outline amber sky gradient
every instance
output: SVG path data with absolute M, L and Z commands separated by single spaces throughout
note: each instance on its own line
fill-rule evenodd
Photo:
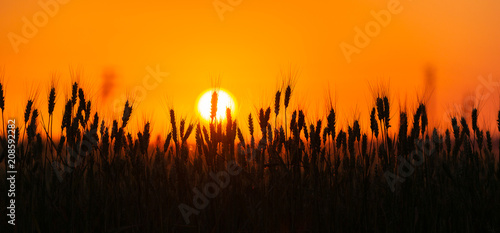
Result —
M 479 87 L 483 93 L 492 94 L 484 103 L 484 120 L 492 121 L 499 106 L 498 86 L 484 86 L 478 77 L 491 77 L 495 84 L 500 78 L 500 2 L 492 0 L 479 1 L 445 0 L 400 0 L 402 12 L 392 16 L 391 20 L 361 53 L 352 55 L 352 62 L 348 63 L 339 47 L 340 42 L 353 43 L 356 27 L 364 28 L 365 24 L 374 20 L 370 12 L 386 9 L 388 1 L 283 1 L 243 0 L 220 18 L 211 0 L 169 1 L 120 1 L 70 0 L 59 9 L 27 44 L 20 44 L 16 54 L 7 35 L 12 32 L 22 36 L 23 16 L 31 21 L 34 14 L 42 10 L 37 1 L 19 0 L 0 1 L 0 65 L 4 67 L 7 94 L 6 117 L 19 117 L 31 90 L 39 88 L 38 103 L 46 117 L 46 99 L 49 80 L 54 72 L 59 74 L 59 93 L 57 114 L 61 115 L 65 92 L 60 89 L 69 89 L 69 67 L 82 68 L 84 86 L 100 104 L 99 111 L 110 112 L 111 104 L 100 96 L 104 72 L 113 72 L 116 77 L 109 99 L 113 99 L 140 84 L 147 73 L 146 67 L 159 67 L 170 74 L 156 89 L 149 91 L 132 120 L 134 124 L 144 118 L 153 120 L 157 129 L 162 128 L 167 120 L 166 107 L 173 107 L 183 115 L 193 118 L 197 99 L 203 91 L 209 89 L 216 78 L 220 81 L 220 86 L 234 94 L 239 105 L 239 117 L 245 117 L 257 107 L 271 105 L 281 72 L 291 68 L 298 72 L 297 84 L 293 95 L 294 103 L 305 108 L 310 120 L 325 115 L 324 103 L 327 89 L 334 93 L 340 115 L 339 123 L 345 124 L 347 120 L 359 112 L 363 123 L 368 116 L 368 108 L 372 101 L 369 84 L 375 85 L 390 80 L 390 86 L 393 118 L 397 118 L 399 100 L 407 98 L 413 105 L 417 95 L 422 96 L 426 88 L 425 67 L 432 66 L 435 70 L 435 85 L 429 89 L 434 90 L 430 103 L 440 122 L 445 109 L 454 103 L 462 105 L 465 97 Z

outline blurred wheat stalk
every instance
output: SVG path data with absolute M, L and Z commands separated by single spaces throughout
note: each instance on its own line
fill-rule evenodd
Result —
M 437 129 L 429 129 L 425 103 L 418 103 L 415 113 L 399 110 L 399 128 L 395 134 L 390 132 L 391 111 L 389 97 L 380 94 L 374 101 L 369 119 L 352 119 L 345 127 L 337 124 L 337 111 L 331 105 L 324 120 L 307 118 L 301 109 L 290 109 L 293 87 L 290 82 L 276 92 L 274 104 L 274 126 L 271 119 L 271 106 L 261 108 L 239 124 L 228 108 L 224 122 L 216 119 L 218 93 L 213 91 L 210 123 L 189 122 L 184 118 L 177 118 L 174 109 L 169 109 L 170 128 L 163 144 L 151 144 L 151 122 L 144 122 L 143 130 L 135 133 L 127 131 L 127 125 L 134 112 L 133 100 L 126 101 L 121 119 L 108 122 L 99 118 L 99 113 L 78 83 L 74 81 L 70 90 L 71 95 L 65 102 L 60 130 L 54 134 L 53 117 L 57 96 L 56 85 L 52 84 L 47 97 L 48 113 L 39 112 L 36 105 L 36 95 L 30 96 L 25 106 L 24 117 L 16 129 L 17 161 L 20 175 L 18 205 L 19 217 L 18 230 L 24 232 L 51 232 L 55 231 L 76 232 L 196 232 L 395 232 L 404 229 L 413 232 L 499 231 L 500 189 L 500 170 L 493 147 L 492 133 L 478 126 L 479 109 L 472 110 L 471 122 L 467 122 L 466 116 L 450 118 L 451 126 L 441 135 Z M 210 181 L 209 173 L 224 170 L 229 161 L 236 161 L 243 171 L 239 176 L 232 178 L 230 185 L 186 225 L 177 207 L 181 203 L 192 203 L 192 189 Z M 385 173 L 390 172 L 400 179 L 409 167 L 401 168 L 402 159 L 412 163 L 413 172 L 395 186 L 395 193 L 390 190 Z M 4 87 L 0 82 L 0 103 L 3 125 L 1 143 L 3 148 L 7 146 L 4 116 L 5 104 Z M 243 135 L 240 125 L 248 124 L 249 135 Z M 422 154 L 422 164 L 415 165 L 415 154 Z M 188 142 L 194 130 L 195 140 L 192 150 Z M 369 122 L 365 132 L 359 122 Z M 7 151 L 3 149 L 0 160 L 4 161 Z M 260 128 L 261 134 L 259 139 L 254 123 Z M 43 121 L 43 114 L 48 114 L 48 124 Z M 500 132 L 500 110 L 497 127 Z M 413 113 L 413 122 L 407 120 Z

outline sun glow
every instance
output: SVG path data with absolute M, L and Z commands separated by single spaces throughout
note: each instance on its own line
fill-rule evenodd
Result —
M 229 92 L 222 90 L 218 89 L 218 90 L 211 89 L 204 92 L 201 96 L 198 101 L 198 111 L 202 118 L 210 122 L 211 112 L 211 106 L 212 96 L 214 91 L 218 94 L 217 109 L 216 116 L 217 120 L 226 120 L 226 110 L 227 108 L 231 109 L 231 115 L 234 116 L 235 114 L 235 108 L 236 104 L 234 99 Z

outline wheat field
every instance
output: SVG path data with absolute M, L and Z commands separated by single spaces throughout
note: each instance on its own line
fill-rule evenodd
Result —
M 24 107 L 24 115 L 18 118 L 15 129 L 8 131 L 7 119 L 3 119 L 5 102 L 9 100 L 0 83 L 2 119 L 4 123 L 0 140 L 3 149 L 0 159 L 3 175 L 6 168 L 10 135 L 14 135 L 17 174 L 16 193 L 16 227 L 2 223 L 2 229 L 13 229 L 17 232 L 293 232 L 500 232 L 500 165 L 498 161 L 498 138 L 492 137 L 493 133 L 478 126 L 479 110 L 474 108 L 471 115 L 451 117 L 444 129 L 430 128 L 425 103 L 409 103 L 416 110 L 407 112 L 390 105 L 390 98 L 382 94 L 375 97 L 368 119 L 351 119 L 347 125 L 338 124 L 338 116 L 344 114 L 331 107 L 321 119 L 309 120 L 302 109 L 290 105 L 294 88 L 289 85 L 276 92 L 273 105 L 260 108 L 256 113 L 239 114 L 237 118 L 228 109 L 224 122 L 216 119 L 218 92 L 212 93 L 210 121 L 189 121 L 177 115 L 175 109 L 168 109 L 170 126 L 161 142 L 152 143 L 151 122 L 144 122 L 142 130 L 130 132 L 127 126 L 132 116 L 137 113 L 132 100 L 126 102 L 121 116 L 111 121 L 105 121 L 98 109 L 94 107 L 78 82 L 67 88 L 70 94 L 63 102 L 62 122 L 54 121 L 54 108 L 58 92 L 52 86 L 46 99 L 37 103 L 47 105 L 49 112 L 40 112 L 36 101 L 30 99 Z M 8 182 L 2 177 L 0 187 L 8 189 Z M 7 199 L 1 198 L 1 206 L 8 206 Z M 9 210 L 2 208 L 0 214 L 6 216 Z M 497 127 L 500 132 L 500 110 Z M 394 125 L 394 113 L 399 123 Z

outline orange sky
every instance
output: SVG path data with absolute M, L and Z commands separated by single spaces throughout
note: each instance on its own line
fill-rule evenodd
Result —
M 222 87 L 232 93 L 239 105 L 239 117 L 245 117 L 257 107 L 271 105 L 281 72 L 291 67 L 299 73 L 294 95 L 295 104 L 305 107 L 310 120 L 324 114 L 324 101 L 328 86 L 335 95 L 340 116 L 339 122 L 343 124 L 356 113 L 361 113 L 362 122 L 368 120 L 368 107 L 372 102 L 369 85 L 389 81 L 393 106 L 392 117 L 397 118 L 397 107 L 400 99 L 408 98 L 412 104 L 417 95 L 422 95 L 426 85 L 424 71 L 427 66 L 434 66 L 436 78 L 431 101 L 441 121 L 445 109 L 455 103 L 462 105 L 466 96 L 479 90 L 485 97 L 484 120 L 492 121 L 499 105 L 498 82 L 500 78 L 500 68 L 497 63 L 500 59 L 500 1 L 403 0 L 391 2 L 399 5 L 400 12 L 392 15 L 390 22 L 375 35 L 367 46 L 351 56 L 348 62 L 339 45 L 344 42 L 354 46 L 355 28 L 365 29 L 365 25 L 375 20 L 370 11 L 387 10 L 389 1 L 303 1 L 223 0 L 215 1 L 232 9 L 219 15 L 212 0 L 168 1 L 143 0 L 139 2 L 81 0 L 49 1 L 8 0 L 0 2 L 0 65 L 4 66 L 7 86 L 7 117 L 20 116 L 29 92 L 37 87 L 40 94 L 38 98 L 39 107 L 46 114 L 46 94 L 51 76 L 56 72 L 60 75 L 59 88 L 69 89 L 69 67 L 83 69 L 82 83 L 100 105 L 99 111 L 113 112 L 112 101 L 142 85 L 148 67 L 170 73 L 158 86 L 148 91 L 132 121 L 137 122 L 144 118 L 153 118 L 158 132 L 167 120 L 166 108 L 172 106 L 185 116 L 193 116 L 197 98 L 205 90 L 210 88 L 217 76 Z M 108 99 L 100 98 L 103 76 L 106 71 L 115 73 L 114 89 Z M 33 15 L 38 21 L 37 31 L 27 38 L 23 33 L 24 17 L 33 24 Z M 13 46 L 11 41 L 14 35 L 25 38 L 23 43 Z M 63 104 L 65 91 L 60 90 L 58 102 L 59 112 Z M 41 3 L 57 3 L 57 8 L 49 7 L 49 16 Z M 492 78 L 490 84 L 481 81 L 480 76 L 485 80 Z

